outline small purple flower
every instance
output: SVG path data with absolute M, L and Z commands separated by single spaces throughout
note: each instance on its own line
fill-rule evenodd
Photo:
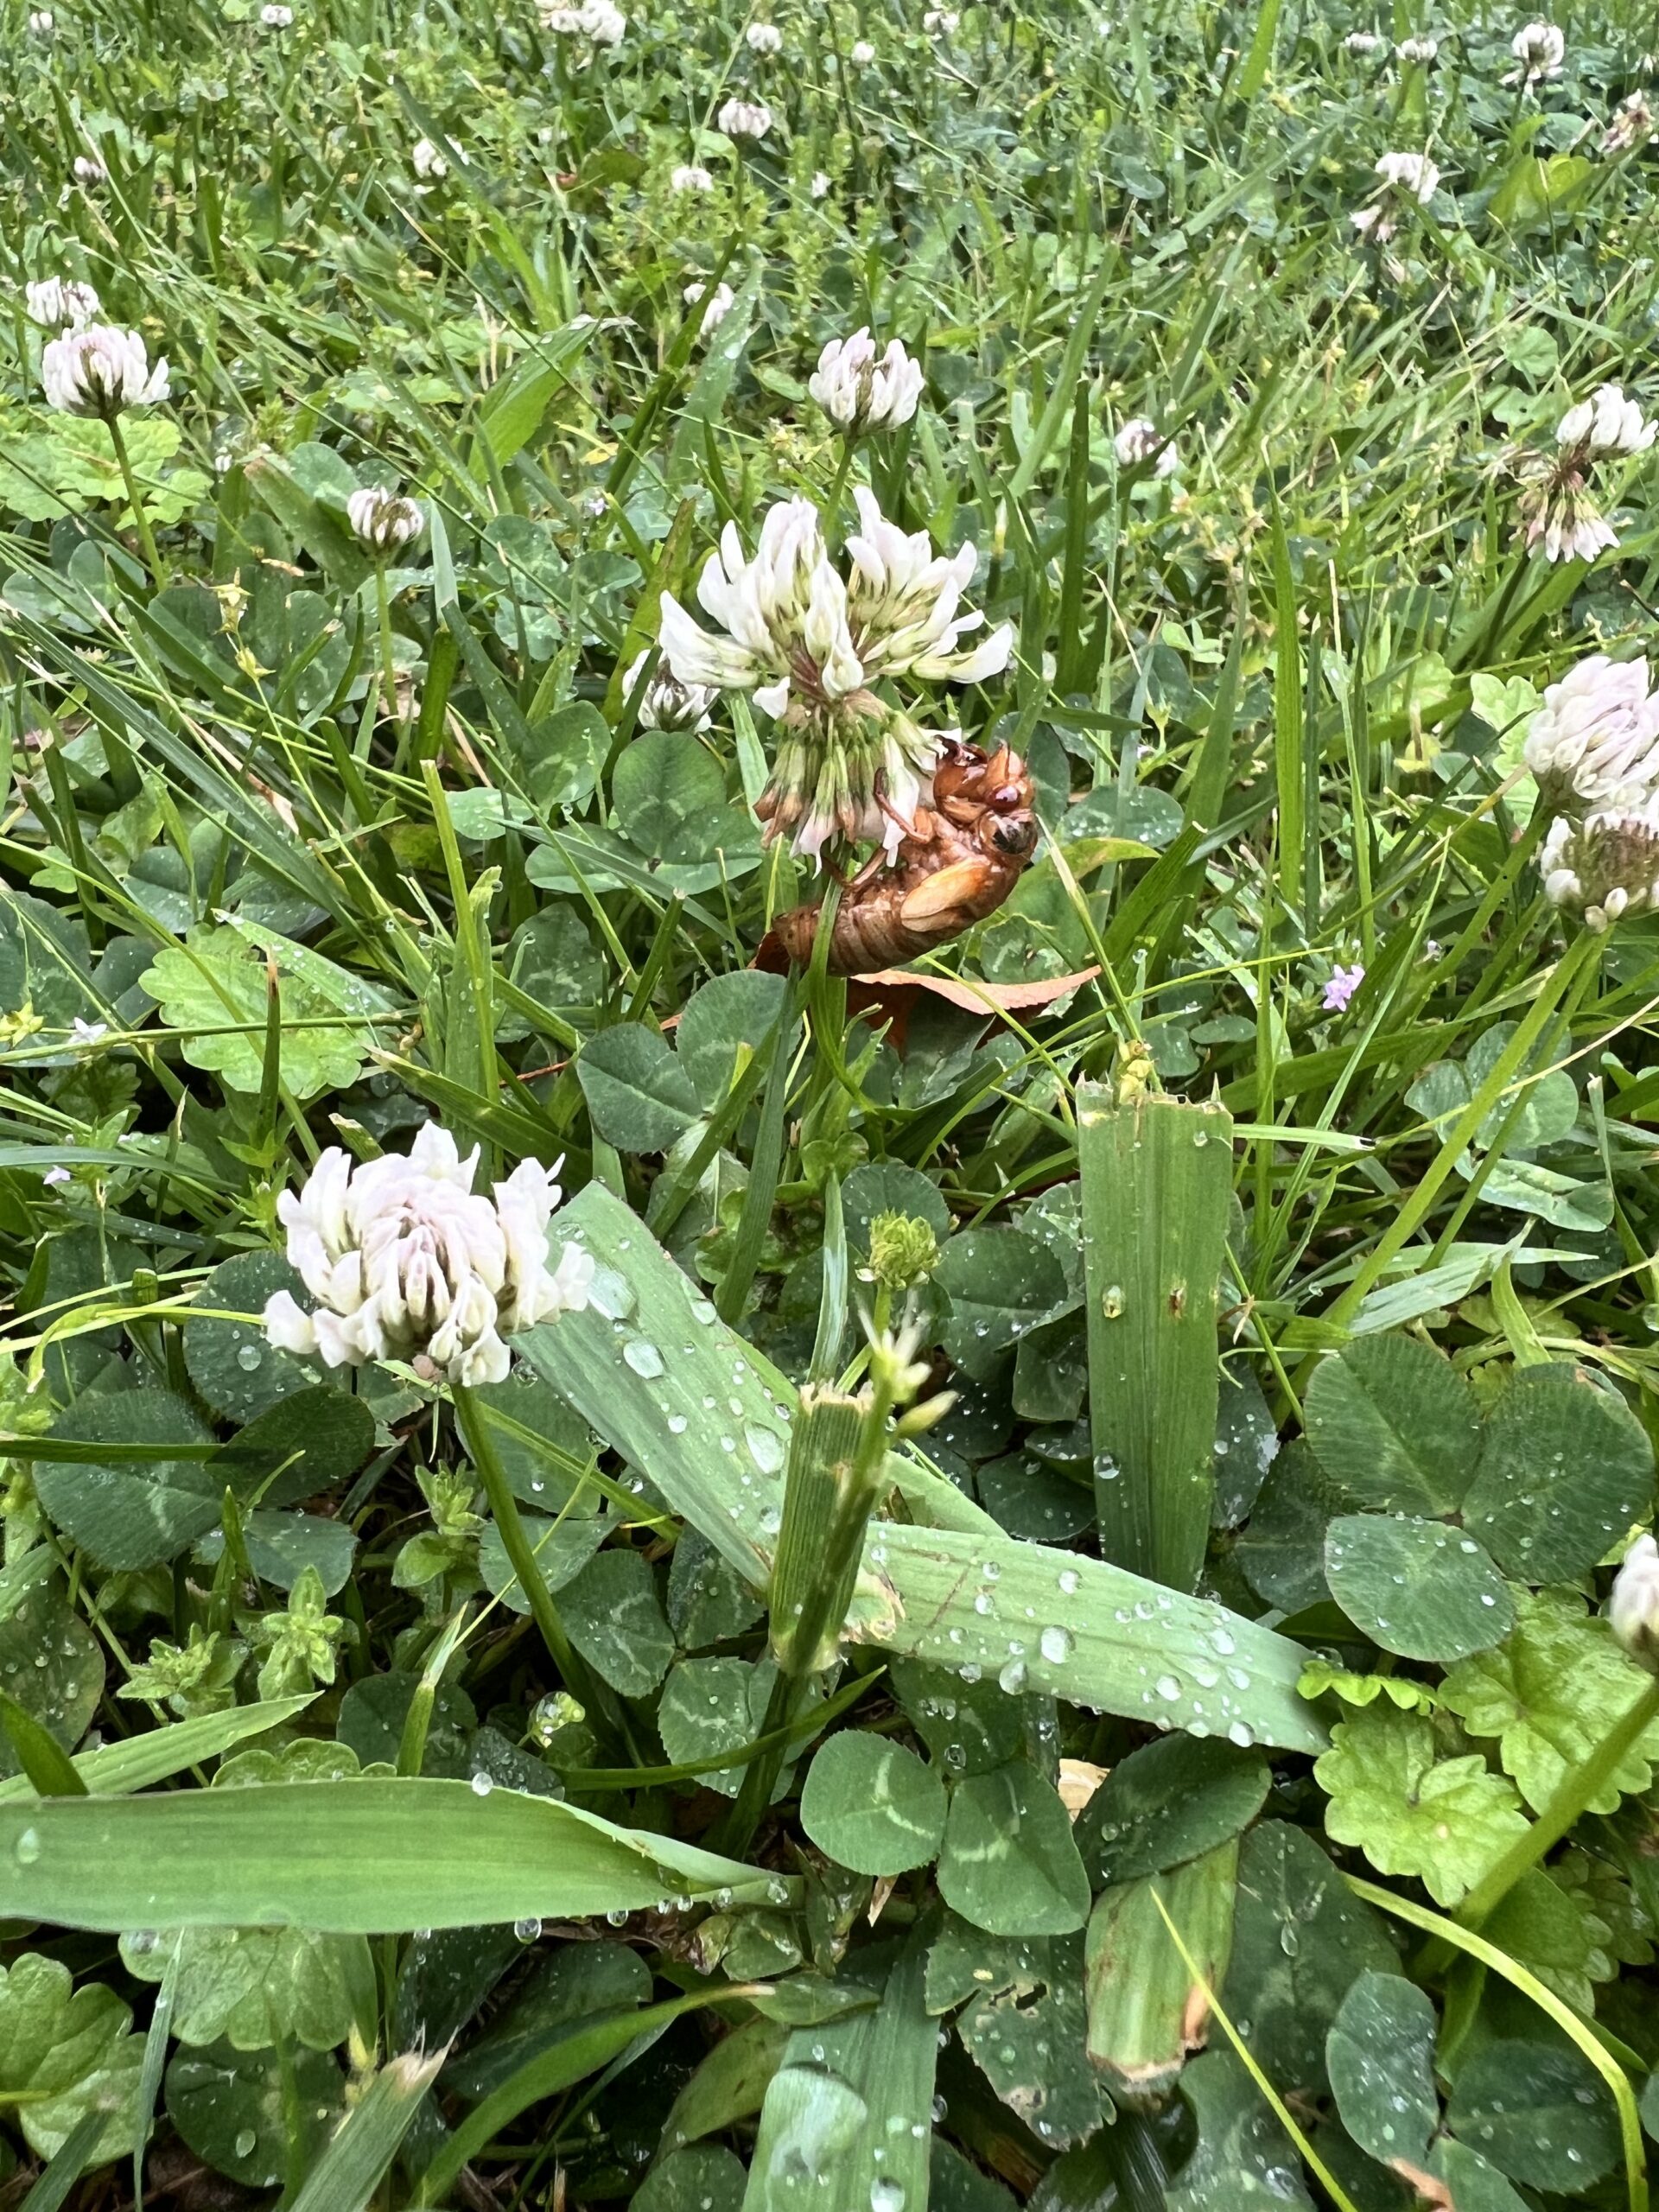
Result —
M 1332 1013 L 1341 1013 L 1346 1010 L 1352 997 L 1364 979 L 1365 970 L 1363 964 L 1357 963 L 1348 969 L 1337 965 L 1324 988 L 1323 1010 Z
M 45 1186 L 52 1187 L 66 1184 L 71 1180 L 71 1171 L 66 1166 L 59 1165 L 48 1169 L 43 1175 L 42 1180 Z

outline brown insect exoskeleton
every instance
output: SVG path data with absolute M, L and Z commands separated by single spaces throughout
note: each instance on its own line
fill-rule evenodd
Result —
M 1005 746 L 990 756 L 972 744 L 951 739 L 934 771 L 932 802 L 917 809 L 912 823 L 893 815 L 906 832 L 890 864 L 885 853 L 877 854 L 845 887 L 833 922 L 828 964 L 832 975 L 856 975 L 903 963 L 955 937 L 995 910 L 1009 895 L 1036 847 L 1039 828 L 1031 810 L 1032 784 L 1022 760 Z M 804 966 L 811 958 L 820 910 L 814 903 L 779 916 L 760 956 L 763 966 L 777 950 Z

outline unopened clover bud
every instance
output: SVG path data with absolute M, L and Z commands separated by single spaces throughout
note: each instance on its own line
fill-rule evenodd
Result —
M 894 1211 L 877 1214 L 870 1222 L 868 1263 L 859 1270 L 860 1278 L 898 1294 L 913 1288 L 931 1277 L 938 1262 L 939 1249 L 935 1231 L 927 1221 Z
M 389 557 L 404 550 L 419 538 L 426 528 L 423 512 L 416 501 L 379 487 L 370 486 L 353 491 L 347 502 L 347 515 L 352 529 L 363 546 L 379 558 Z
M 1632 1543 L 1616 1576 L 1609 1607 L 1609 1616 L 1614 1636 L 1628 1652 L 1651 1672 L 1659 1673 L 1659 1548 L 1651 1534 L 1643 1534 Z

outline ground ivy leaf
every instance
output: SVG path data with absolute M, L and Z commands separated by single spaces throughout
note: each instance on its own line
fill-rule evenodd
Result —
M 1381 1703 L 1361 1709 L 1332 1729 L 1332 1748 L 1316 1763 L 1315 1777 L 1327 1794 L 1325 1828 L 1334 1840 L 1359 1847 L 1380 1872 L 1418 1877 L 1441 1905 L 1456 1904 L 1526 1827 L 1516 1790 L 1508 1779 L 1491 1773 L 1478 1755 L 1438 1758 L 1434 1727 L 1427 1717 Z
M 73 1990 L 68 1968 L 57 1961 L 31 1952 L 20 1957 L 8 1972 L 0 1967 L 0 2104 L 12 2110 L 29 2146 L 41 2157 L 51 2158 L 86 2113 L 104 2105 L 109 2114 L 87 2163 L 107 2162 L 131 2148 L 135 2126 L 135 2104 L 143 2043 L 130 2035 L 130 2012 L 112 1990 L 93 1982 Z
M 1579 1764 L 1645 1692 L 1649 1677 L 1618 1646 L 1605 1619 L 1589 1617 L 1584 1600 L 1565 1591 L 1516 1593 L 1516 1626 L 1498 1647 L 1463 1659 L 1446 1675 L 1440 1695 L 1474 1738 L 1498 1737 L 1501 1762 L 1534 1810 L 1541 1810 L 1570 1767 Z M 1587 1809 L 1601 1814 L 1614 1811 L 1622 1795 L 1645 1792 L 1651 1780 L 1651 1762 L 1659 1757 L 1659 1722 L 1626 1755 Z
M 162 949 L 141 980 L 142 988 L 160 1001 L 163 1023 L 181 1033 L 182 1057 L 193 1066 L 217 1074 L 227 1089 L 257 1094 L 261 1085 L 268 998 L 267 957 L 230 930 L 206 928 L 191 931 L 184 945 Z M 340 1019 L 339 1010 L 308 981 L 285 970 L 281 952 L 272 951 L 281 982 L 282 1013 L 280 1060 L 282 1082 L 302 1102 L 324 1090 L 346 1089 L 358 1079 L 374 1039 L 367 1027 L 357 1033 Z M 306 1015 L 327 1019 L 307 1025 Z
M 809 1836 L 830 1859 L 856 1872 L 876 1876 L 894 1875 L 929 1863 L 938 1852 L 945 1825 L 946 1809 L 944 1787 L 938 1774 L 906 1747 L 874 1735 L 844 1730 L 824 1742 L 813 1758 L 800 1798 L 800 1817 Z

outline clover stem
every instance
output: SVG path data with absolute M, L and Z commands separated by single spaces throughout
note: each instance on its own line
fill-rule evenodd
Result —
M 527 1537 L 506 1473 L 488 1427 L 484 1409 L 469 1387 L 457 1382 L 450 1386 L 459 1428 L 485 1490 L 503 1548 L 547 1649 L 566 1685 L 574 1688 L 585 1679 Z
M 103 416 L 107 424 L 146 564 L 152 583 L 159 588 L 162 573 L 160 557 L 150 523 L 145 512 L 117 410 L 112 410 Z
M 378 617 L 383 683 L 385 695 L 385 711 L 388 718 L 397 723 L 399 720 L 397 701 L 396 670 L 391 627 L 390 598 L 385 561 L 378 560 L 375 565 Z

